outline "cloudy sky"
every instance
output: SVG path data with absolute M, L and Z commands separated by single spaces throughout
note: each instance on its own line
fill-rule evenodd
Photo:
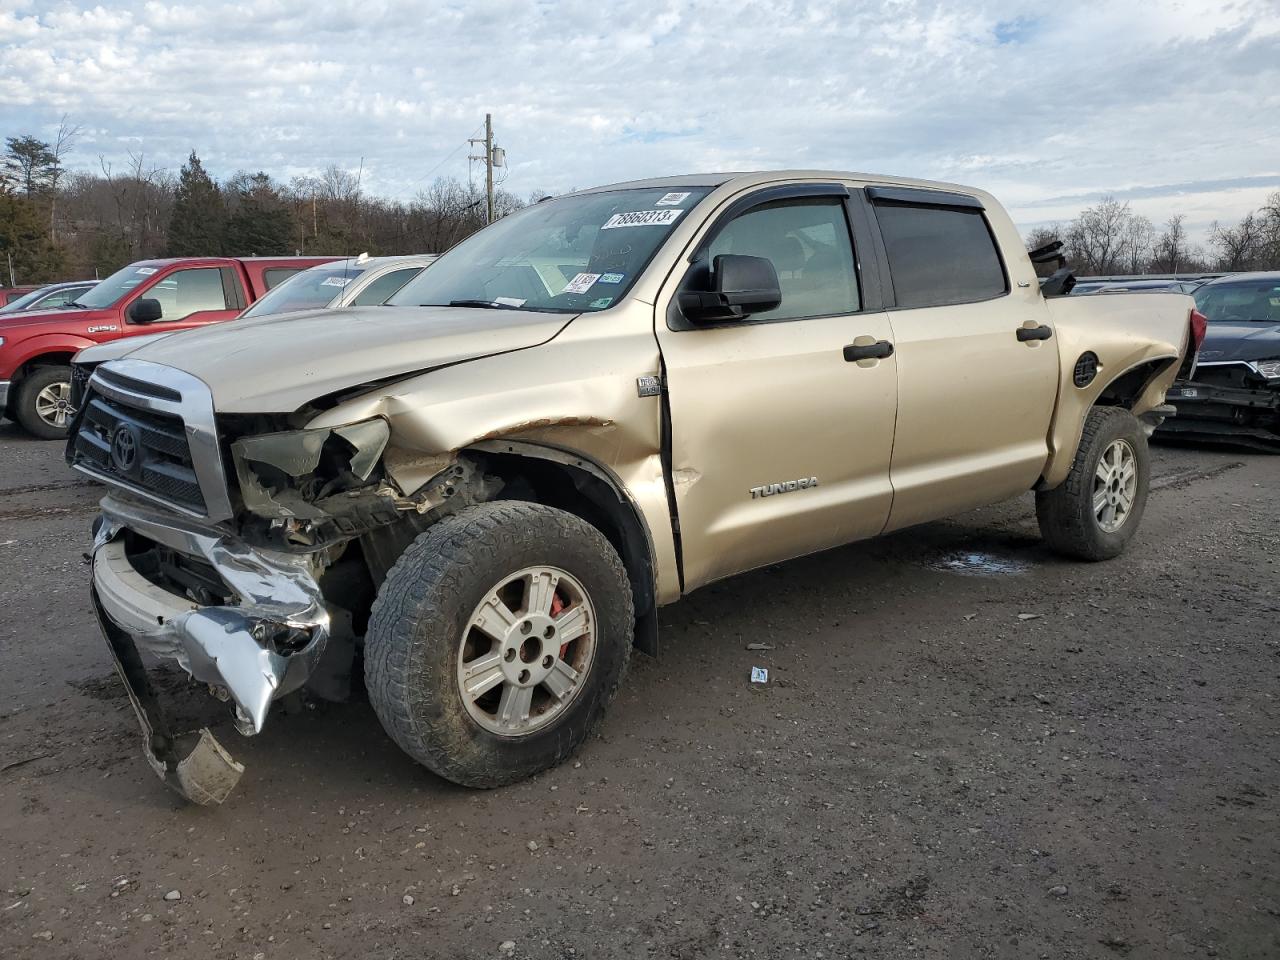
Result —
M 1280 0 L 1021 1 L 741 2 L 444 0 L 437 2 L 250 0 L 180 4 L 0 1 L 0 137 L 29 132 L 48 138 L 64 113 L 85 128 L 70 162 L 83 168 L 143 151 L 149 163 L 175 169 L 193 148 L 216 176 L 259 168 L 285 179 L 336 163 L 362 173 L 367 191 L 407 199 L 437 175 L 468 176 L 466 143 L 490 112 L 510 162 L 505 187 L 521 196 L 644 176 L 708 170 L 804 167 L 871 171 L 958 181 L 988 188 L 1003 199 L 1023 228 L 1070 216 L 1103 194 L 1114 194 L 1158 222 L 1181 211 L 1200 235 L 1213 219 L 1234 220 L 1280 187 Z

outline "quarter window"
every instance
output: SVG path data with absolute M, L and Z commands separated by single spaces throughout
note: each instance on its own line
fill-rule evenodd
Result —
M 413 277 L 421 271 L 422 267 L 413 267 L 405 269 L 393 271 L 375 279 L 356 295 L 351 304 L 353 306 L 381 305 Z
M 981 301 L 1002 295 L 1008 291 L 1006 276 L 992 236 L 982 212 L 977 210 L 878 202 L 874 208 L 885 244 L 897 306 L 901 308 L 923 307 Z
M 707 252 L 708 265 L 720 254 L 738 254 L 768 258 L 777 271 L 782 298 L 779 307 L 771 311 L 750 315 L 752 320 L 782 320 L 853 313 L 860 309 L 860 299 L 850 234 L 843 205 L 839 200 L 808 200 L 804 201 L 781 201 L 756 208 L 732 220 L 716 235 Z

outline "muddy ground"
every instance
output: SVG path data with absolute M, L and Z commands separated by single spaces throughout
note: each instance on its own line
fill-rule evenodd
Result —
M 275 715 L 258 739 L 217 731 L 248 769 L 232 800 L 216 810 L 181 805 L 144 765 L 134 719 L 87 608 L 83 551 L 97 493 L 62 467 L 59 444 L 31 441 L 5 422 L 0 435 L 0 957 L 177 958 L 791 957 L 1280 957 L 1280 742 L 1280 457 L 1157 447 L 1154 491 L 1138 542 L 1124 560 L 1089 566 L 1058 561 L 1039 546 L 1029 498 L 734 579 L 699 592 L 662 614 L 662 659 L 639 658 L 599 735 L 571 762 L 520 786 L 482 794 L 444 783 L 397 752 L 363 701 Z M 752 665 L 770 668 L 767 686 L 747 682 Z

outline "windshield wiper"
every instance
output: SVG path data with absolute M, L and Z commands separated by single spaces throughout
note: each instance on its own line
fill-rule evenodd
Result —
M 65 306 L 80 309 L 91 309 L 87 306 L 77 301 L 72 301 L 65 304 Z
M 448 306 L 453 307 L 487 308 L 494 309 L 519 310 L 523 308 L 511 304 L 494 301 L 479 299 L 459 299 L 449 301 Z M 421 306 L 439 306 L 436 304 L 421 304 Z

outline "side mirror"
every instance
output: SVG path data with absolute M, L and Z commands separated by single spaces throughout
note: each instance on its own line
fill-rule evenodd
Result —
M 783 301 L 776 270 L 768 258 L 724 253 L 715 257 L 713 262 L 714 292 L 686 291 L 679 295 L 680 308 L 689 320 L 697 322 L 721 321 L 741 319 L 752 314 L 776 309 Z
M 137 324 L 145 324 L 161 320 L 163 316 L 163 309 L 159 300 L 152 298 L 139 298 L 128 309 L 128 321 Z

